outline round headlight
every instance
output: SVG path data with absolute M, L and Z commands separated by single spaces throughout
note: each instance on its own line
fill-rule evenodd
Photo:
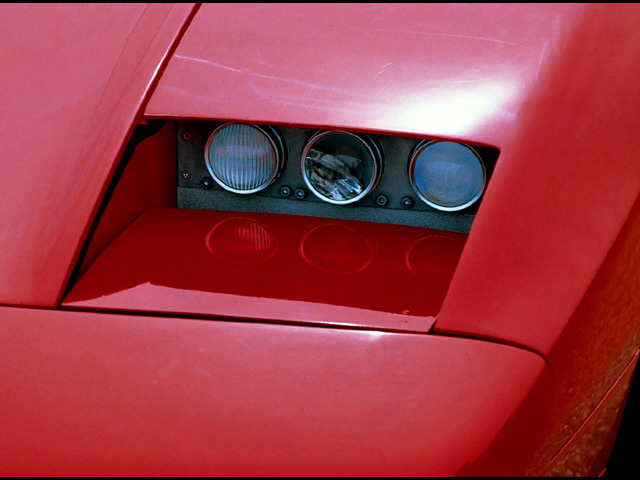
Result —
M 368 194 L 376 185 L 380 174 L 380 154 L 375 144 L 366 137 L 346 132 L 326 131 L 315 134 L 308 142 L 303 152 L 302 159 L 302 175 L 305 182 L 315 196 L 327 202 L 335 204 L 348 204 L 359 200 Z
M 415 149 L 409 165 L 409 175 L 411 184 L 418 197 L 432 207 L 442 211 L 454 211 L 461 210 L 471 205 L 480 198 L 484 190 L 486 182 L 486 173 L 484 165 L 480 157 L 471 147 L 452 142 L 438 141 L 422 141 Z
M 254 125 L 235 123 L 227 123 L 215 129 L 208 139 L 205 148 L 205 164 L 212 177 L 222 188 L 235 193 L 248 194 L 257 192 L 267 187 L 279 176 L 283 163 L 283 151 L 282 144 L 275 131 Z

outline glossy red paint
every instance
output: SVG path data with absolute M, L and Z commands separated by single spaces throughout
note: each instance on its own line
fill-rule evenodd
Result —
M 2 56 L 14 67 L 1 81 L 3 167 L 27 152 L 36 167 L 29 183 L 12 168 L 0 181 L 0 226 L 0 302 L 48 309 L 0 308 L 0 422 L 0 463 L 8 474 L 424 475 L 539 474 L 560 465 L 589 432 L 612 385 L 631 374 L 629 362 L 640 346 L 640 199 L 638 88 L 640 7 L 633 5 L 340 5 L 204 5 L 194 19 L 145 110 L 145 116 L 228 119 L 446 137 L 500 147 L 500 159 L 455 273 L 456 260 L 432 259 L 423 239 L 392 245 L 388 225 L 360 231 L 357 223 L 306 219 L 308 229 L 268 214 L 239 225 L 220 212 L 144 211 L 151 206 L 172 207 L 173 140 L 168 129 L 141 146 L 116 189 L 89 246 L 82 277 L 67 300 L 68 307 L 156 311 L 159 315 L 54 311 L 124 145 L 140 115 L 157 73 L 193 11 L 191 6 L 85 6 L 81 22 L 73 6 L 45 6 L 37 13 L 13 5 L 2 12 L 14 22 L 0 33 Z M 449 292 L 410 301 L 425 316 L 439 315 L 431 334 L 396 330 L 425 330 L 433 320 L 397 327 L 398 297 L 345 297 L 326 289 L 296 292 L 304 314 L 292 315 L 279 282 L 265 285 L 265 260 L 286 252 L 291 270 L 269 271 L 291 290 L 298 286 L 286 274 L 295 268 L 307 269 L 306 279 L 340 275 L 358 276 L 374 265 L 399 296 L 398 272 L 424 285 L 421 269 L 440 267 L 438 289 L 450 284 Z M 258 304 L 234 306 L 228 291 L 210 301 L 225 286 L 215 274 L 234 275 L 231 261 L 262 279 L 250 292 Z M 348 308 L 360 308 L 376 304 L 381 317 L 359 317 L 359 330 L 348 328 Z M 222 316 L 226 313 L 264 319 L 260 322 L 167 318 L 173 314 Z M 323 327 L 266 324 L 264 320 L 306 322 L 323 322 Z M 283 236 L 274 249 L 256 223 Z M 596 472 L 604 458 L 583 459 L 583 471 Z M 341 261 L 322 244 L 345 246 Z M 261 294 L 276 300 L 269 311 L 260 310 Z M 247 232 L 257 233 L 260 241 L 236 243 Z M 141 172 L 152 165 L 162 168 L 141 182 Z M 200 295 L 198 308 L 178 288 Z M 369 241 L 378 231 L 385 247 L 379 250 Z M 50 67 L 49 83 L 40 82 L 42 65 Z M 149 232 L 170 233 L 154 245 Z M 342 306 L 328 318 L 326 305 Z M 184 257 L 195 276 L 180 268 Z M 236 277 L 233 294 L 245 287 Z
M 618 236 L 640 192 L 640 165 L 636 153 L 640 147 L 640 120 L 635 107 L 640 101 L 640 87 L 629 87 L 629 77 L 640 73 L 640 33 L 636 27 L 640 6 L 620 6 L 610 9 L 605 5 L 591 5 L 564 51 L 553 58 L 528 102 L 513 143 L 503 145 L 500 159 L 478 215 L 436 327 L 441 332 L 462 332 L 488 338 L 495 338 L 530 347 L 548 356 Z M 486 272 L 491 269 L 491 282 L 486 282 Z
M 0 177 L 0 237 L 2 241 L 0 252 L 0 304 L 56 307 L 102 194 L 136 120 L 141 113 L 160 68 L 193 10 L 193 4 L 162 5 L 156 4 L 98 5 L 48 4 L 44 5 L 3 5 L 1 9 L 3 27 L 0 32 L 3 72 L 0 82 L 0 137 L 3 173 Z
M 470 473 L 488 473 L 482 460 L 501 431 L 510 436 L 506 461 L 495 472 L 517 473 L 531 460 L 532 440 L 539 441 L 545 429 L 552 386 L 544 362 L 536 355 L 515 348 L 479 341 L 409 334 L 105 314 L 0 308 L 0 401 L 1 405 L 0 463 L 4 474 L 41 475 L 420 475 L 450 475 L 463 468 Z M 509 419 L 517 418 L 523 412 L 515 431 L 527 426 L 527 436 L 513 434 Z
M 502 153 L 472 234 L 468 267 L 463 264 L 438 322 L 438 331 L 471 334 L 514 342 L 548 354 L 618 234 L 640 189 L 640 164 L 633 159 L 638 146 L 637 88 L 627 88 L 629 75 L 638 70 L 637 6 L 560 5 L 481 5 L 476 7 L 443 5 L 349 5 L 335 12 L 336 6 L 237 6 L 204 6 L 183 39 L 145 112 L 149 116 L 178 116 L 237 119 L 440 135 L 497 145 Z M 472 129 L 466 123 L 470 117 L 459 105 L 461 98 L 483 116 Z M 371 70 L 376 63 L 363 51 L 371 48 L 389 65 L 381 72 Z M 457 115 L 451 125 L 442 117 L 434 102 Z M 420 112 L 407 123 L 396 123 L 400 111 Z M 607 185 L 603 188 L 603 154 L 606 158 Z M 499 95 L 510 90 L 510 102 L 499 101 Z M 482 36 L 481 31 L 500 32 L 498 38 Z M 495 273 L 496 281 L 484 282 L 488 270 Z M 600 144 L 598 149 L 584 139 L 588 135 Z M 509 84 L 504 89 L 487 87 L 500 82 Z M 492 108 L 480 108 L 480 98 Z M 514 277 L 514 264 L 521 268 Z M 357 101 L 363 94 L 369 102 Z M 257 28 L 267 23 L 274 28 Z
M 467 235 L 403 226 L 286 215 L 166 209 L 147 209 L 127 230 L 117 237 L 85 273 L 64 301 L 63 307 L 105 310 L 145 311 L 366 327 L 427 332 L 434 322 L 463 248 Z
M 158 133 L 140 143 L 135 150 L 115 188 L 95 231 L 89 240 L 88 248 L 78 273 L 82 274 L 104 248 L 128 225 L 147 208 L 156 207 L 176 208 L 176 160 L 175 156 L 176 148 L 175 127 L 168 122 Z
M 558 385 L 559 421 L 548 451 L 557 451 L 584 422 L 624 368 L 640 344 L 640 314 L 638 273 L 640 266 L 640 200 L 640 166 L 633 151 L 640 147 L 636 133 L 640 127 L 634 106 L 640 99 L 640 89 L 628 86 L 628 77 L 638 73 L 637 30 L 633 25 L 639 14 L 636 6 L 631 11 L 591 9 L 564 60 L 559 59 L 549 74 L 545 85 L 561 85 L 564 90 L 552 96 L 553 89 L 538 92 L 531 102 L 529 120 L 522 125 L 522 141 L 511 149 L 503 147 L 501 161 L 507 167 L 497 171 L 471 234 L 436 326 L 436 331 L 500 339 L 534 348 L 548 359 Z M 486 271 L 491 268 L 491 282 L 486 282 Z
M 560 414 L 565 420 L 557 425 L 556 448 L 560 448 L 585 419 L 620 374 L 640 344 L 640 306 L 638 302 L 638 270 L 640 263 L 640 213 L 637 199 L 640 189 L 640 164 L 635 153 L 640 147 L 640 122 L 635 107 L 640 101 L 640 89 L 628 79 L 640 73 L 639 33 L 635 25 L 640 13 L 638 5 L 609 8 L 591 5 L 566 52 L 551 65 L 527 108 L 528 118 L 519 129 L 520 142 L 503 148 L 500 160 L 435 326 L 435 332 L 470 335 L 524 345 L 541 353 L 548 360 L 558 384 Z
M 205 5 L 201 8 L 171 60 L 145 112 L 146 116 L 228 119 L 448 137 L 499 146 L 511 139 L 520 121 L 519 112 L 528 99 L 528 92 L 537 84 L 539 74 L 559 49 L 586 7 L 581 5 L 481 4 L 353 4 Z
M 181 45 L 147 110 L 147 114 L 275 121 L 447 136 L 495 145 L 501 149 L 500 159 L 435 327 L 436 332 L 477 336 L 523 345 L 544 355 L 551 363 L 560 386 L 559 399 L 563 413 L 550 451 L 559 449 L 588 416 L 640 345 L 637 297 L 638 245 L 638 214 L 629 214 L 640 190 L 640 165 L 637 161 L 639 121 L 635 106 L 639 103 L 640 89 L 630 79 L 639 76 L 638 6 L 481 6 L 477 8 L 418 6 L 374 6 L 369 12 L 385 13 L 385 24 L 361 14 L 367 7 L 353 6 L 337 17 L 328 9 L 304 10 L 264 7 L 260 17 L 277 24 L 283 16 L 294 27 L 283 34 L 277 29 L 243 38 L 236 29 L 250 31 L 258 20 L 250 11 L 204 11 Z M 203 32 L 215 16 L 231 19 L 219 38 L 229 49 L 208 49 Z M 242 89 L 258 98 L 232 109 L 233 95 L 208 103 L 201 93 L 211 83 L 219 87 L 220 96 Z M 385 66 L 374 76 L 371 56 L 357 54 L 372 42 L 385 56 Z M 290 34 L 300 41 L 288 43 L 295 52 L 279 60 L 270 56 L 282 42 Z M 465 89 L 463 96 L 455 90 L 473 77 L 472 85 L 502 85 L 498 88 Z M 354 29 L 364 34 L 345 43 L 340 36 Z M 394 111 L 417 113 L 407 124 Z M 361 91 L 374 100 L 365 107 L 359 100 Z M 458 117 L 453 123 L 441 111 L 440 106 Z M 385 36 L 385 29 L 395 30 L 395 37 Z M 415 103 L 407 110 L 405 96 Z M 479 107 L 488 98 L 492 108 Z M 462 98 L 471 112 L 459 107 Z M 473 29 L 484 28 L 493 38 Z M 417 52 L 425 61 L 412 61 Z M 439 9 L 448 13 L 444 20 Z
M 630 252 L 627 267 L 599 271 L 626 221 L 628 232 L 639 220 L 628 215 L 640 191 L 639 137 L 640 121 L 635 107 L 640 101 L 640 89 L 629 79 L 637 77 L 640 61 L 637 5 L 482 5 L 478 6 L 424 5 L 351 5 L 335 14 L 334 7 L 203 8 L 171 61 L 147 110 L 146 115 L 237 119 L 401 132 L 450 137 L 495 145 L 501 149 L 500 159 L 435 327 L 436 332 L 493 339 L 533 349 L 551 361 L 562 387 L 561 400 L 571 414 L 573 428 L 577 428 L 611 385 L 638 346 L 639 308 L 633 300 L 639 263 Z M 607 293 L 623 300 L 608 308 L 601 307 L 605 317 L 585 319 L 586 305 L 606 305 L 606 297 L 587 293 L 595 277 L 608 286 Z M 636 235 L 622 233 L 625 251 L 632 252 Z M 606 331 L 601 342 L 611 346 L 594 345 L 592 330 Z M 258 29 L 260 21 L 276 27 L 286 21 L 290 28 Z M 208 26 L 221 19 L 224 27 L 211 33 Z M 577 328 L 585 333 L 578 344 L 571 339 Z M 380 55 L 379 64 L 364 52 L 368 48 Z M 572 430 L 568 429 L 558 437 L 558 449 Z M 207 41 L 211 34 L 222 50 Z M 588 352 L 587 362 L 574 352 Z

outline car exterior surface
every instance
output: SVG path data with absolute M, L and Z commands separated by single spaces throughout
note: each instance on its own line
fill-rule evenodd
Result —
M 462 4 L 51 4 L 0 6 L 1 113 L 0 240 L 0 471 L 5 475 L 425 476 L 602 475 L 613 447 L 640 349 L 640 118 L 640 42 L 638 5 Z M 430 211 L 412 194 L 412 204 L 400 207 L 397 186 L 409 188 L 406 154 L 394 164 L 390 153 L 425 141 L 458 143 L 495 154 L 480 204 L 459 213 Z M 381 180 L 370 196 L 354 205 L 324 205 L 298 179 L 300 159 L 293 154 L 319 129 L 372 137 L 383 151 Z M 207 181 L 203 148 L 214 127 L 229 123 L 269 126 L 283 138 L 287 154 L 283 175 L 261 196 L 227 194 Z M 303 194 L 283 195 L 284 185 Z

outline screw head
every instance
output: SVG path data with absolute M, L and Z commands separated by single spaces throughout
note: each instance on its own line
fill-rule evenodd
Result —
M 186 170 L 185 169 L 182 173 L 182 177 L 185 179 L 189 179 L 191 176 L 190 172 Z
M 306 192 L 303 188 L 299 188 L 295 190 L 294 194 L 296 198 L 301 200 L 305 198 L 306 194 Z
M 388 198 L 384 195 L 379 195 L 376 199 L 376 201 L 377 205 L 381 206 L 385 206 L 388 202 Z
M 413 199 L 410 197 L 407 196 L 402 198 L 401 203 L 402 207 L 407 208 L 411 208 L 413 205 Z
M 201 186 L 205 189 L 209 189 L 212 185 L 212 179 L 208 177 L 204 177 L 201 181 Z
M 284 185 L 280 187 L 279 192 L 281 196 L 285 198 L 290 196 L 292 192 L 291 188 L 289 186 L 285 185 Z
M 186 131 L 182 133 L 182 137 L 185 141 L 189 141 L 191 137 L 191 136 L 190 132 Z

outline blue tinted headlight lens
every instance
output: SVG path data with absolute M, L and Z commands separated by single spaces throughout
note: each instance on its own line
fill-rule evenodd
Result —
M 458 143 L 441 141 L 426 141 L 419 144 L 414 151 L 409 166 L 409 175 L 412 186 L 419 198 L 432 207 L 442 211 L 457 211 L 468 207 L 478 200 L 484 191 L 486 180 L 486 172 L 482 160 L 472 148 Z

